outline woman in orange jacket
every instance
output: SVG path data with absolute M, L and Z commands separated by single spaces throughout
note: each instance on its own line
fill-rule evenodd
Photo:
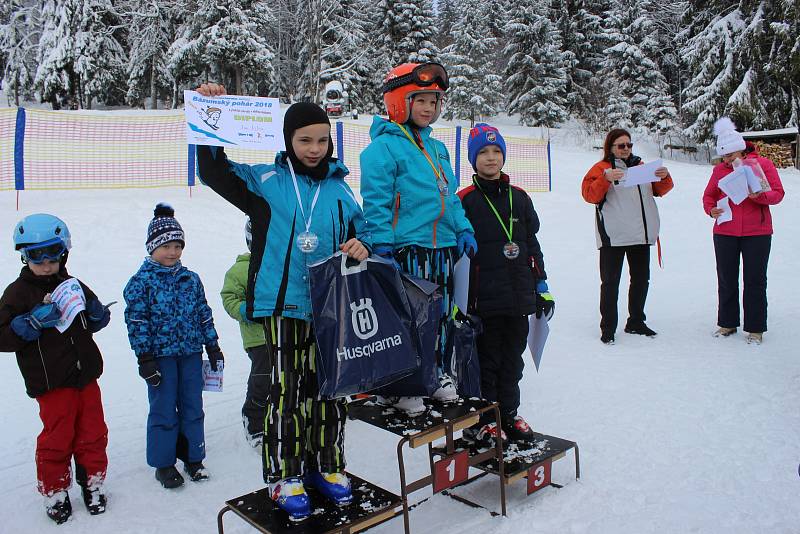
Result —
M 582 180 L 582 198 L 596 206 L 596 235 L 600 258 L 599 262 L 601 281 L 600 308 L 601 314 L 601 341 L 606 344 L 614 344 L 618 318 L 617 303 L 623 260 L 627 257 L 630 276 L 628 299 L 629 315 L 624 332 L 652 337 L 657 334 L 645 324 L 644 308 L 649 285 L 650 246 L 657 242 L 659 230 L 659 216 L 654 197 L 663 196 L 673 188 L 673 181 L 665 166 L 656 170 L 655 174 L 659 181 L 627 187 L 624 182 L 627 168 L 642 164 L 642 159 L 632 153 L 633 145 L 629 131 L 622 129 L 613 129 L 605 138 L 603 159 L 595 164 Z

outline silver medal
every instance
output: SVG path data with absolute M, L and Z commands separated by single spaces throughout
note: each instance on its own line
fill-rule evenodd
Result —
M 298 235 L 296 242 L 298 247 L 302 252 L 307 254 L 314 252 L 317 248 L 319 244 L 319 238 L 314 232 L 304 231 Z
M 506 258 L 510 260 L 516 259 L 519 256 L 520 250 L 519 246 L 514 242 L 510 241 L 503 246 L 503 253 Z

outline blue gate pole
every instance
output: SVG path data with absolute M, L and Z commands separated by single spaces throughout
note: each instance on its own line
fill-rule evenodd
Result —
M 24 190 L 24 146 L 26 119 L 26 109 L 20 106 L 17 110 L 15 130 L 14 155 L 14 173 L 16 196 L 16 210 L 19 211 L 19 191 Z
M 547 149 L 548 165 L 548 191 L 552 193 L 552 170 L 551 157 L 550 140 L 548 139 Z
M 196 145 L 192 144 L 188 144 L 187 157 L 187 185 L 190 189 L 189 190 L 191 197 L 191 189 L 196 183 Z
M 337 153 L 337 158 L 344 164 L 344 143 L 343 122 L 337 120 L 336 124 L 337 146 L 336 145 Z
M 456 127 L 455 142 L 455 169 L 456 181 L 460 184 L 460 166 L 461 154 L 461 139 L 462 129 L 461 125 Z

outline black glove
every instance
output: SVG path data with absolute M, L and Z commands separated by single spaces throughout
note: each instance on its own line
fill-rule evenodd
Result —
M 150 385 L 154 387 L 159 386 L 161 379 L 161 375 L 158 364 L 154 356 L 148 353 L 144 353 L 137 357 L 139 369 L 139 375 Z
M 222 351 L 217 345 L 216 347 L 206 347 L 206 351 L 208 355 L 210 364 L 213 371 L 218 372 L 218 363 L 224 363 L 224 357 Z
M 110 320 L 110 314 L 109 307 L 113 302 L 105 307 L 97 298 L 87 301 L 85 311 L 89 325 L 89 330 L 93 333 L 95 333 L 107 326 Z
M 549 321 L 553 317 L 555 308 L 555 302 L 552 296 L 549 292 L 540 293 L 536 292 L 536 317 L 539 318 L 544 314 L 545 318 Z

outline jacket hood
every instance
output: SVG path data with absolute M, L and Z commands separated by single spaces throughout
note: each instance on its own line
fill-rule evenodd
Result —
M 236 259 L 236 263 L 249 263 L 251 255 L 251 253 L 248 253 L 250 252 L 238 255 Z
M 385 134 L 394 135 L 406 138 L 405 134 L 397 124 L 387 119 L 385 119 L 376 115 L 370 128 L 370 138 L 374 140 L 379 136 Z M 418 130 L 423 141 L 427 140 L 430 136 L 433 129 L 429 126 Z
M 185 270 L 180 261 L 180 260 L 174 265 L 170 267 L 165 266 L 159 263 L 150 257 L 146 257 L 144 262 L 140 270 L 144 271 L 148 271 L 158 273 L 168 273 L 175 274 L 182 270 Z
M 343 162 L 337 158 L 331 157 L 328 164 L 329 167 L 328 172 L 325 178 L 338 178 L 343 180 L 350 172 Z M 276 154 L 274 162 L 275 166 L 285 170 L 286 174 L 291 174 L 287 162 L 288 155 L 285 151 L 281 151 Z

